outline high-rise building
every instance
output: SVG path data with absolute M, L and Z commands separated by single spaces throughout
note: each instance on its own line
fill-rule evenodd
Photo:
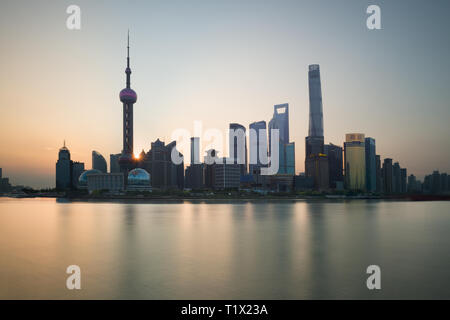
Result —
M 318 154 L 313 154 L 309 155 L 305 162 L 305 173 L 306 177 L 309 177 L 313 179 L 314 190 L 324 191 L 328 190 L 330 181 L 329 174 L 329 163 L 327 155 L 320 153 Z
M 131 81 L 130 83 L 131 73 L 129 51 L 129 36 L 128 34 L 127 53 L 127 66 L 125 71 L 126 75 L 126 87 L 120 93 L 120 100 L 123 104 L 123 148 L 122 153 L 119 159 L 119 164 L 122 172 L 128 177 L 128 172 L 132 169 L 136 167 L 136 162 L 133 156 L 133 108 L 134 104 L 137 100 L 137 95 L 135 91 L 131 87 Z
M 343 182 L 343 152 L 342 147 L 336 145 L 329 143 L 331 144 L 324 145 L 324 154 L 328 156 L 329 178 L 329 187 L 335 189 L 337 186 L 337 182 Z
M 73 188 L 77 188 L 78 186 L 78 181 L 80 176 L 85 170 L 85 166 L 83 162 L 73 162 L 72 165 L 72 186 Z
M 72 163 L 69 150 L 66 146 L 64 141 L 63 147 L 59 149 L 58 158 L 56 165 L 56 188 L 60 190 L 69 189 L 72 187 Z
M 320 72 L 320 68 L 318 64 L 309 65 L 308 77 L 309 95 L 309 124 L 308 135 L 305 139 L 305 177 L 313 177 L 315 189 L 328 189 L 330 185 L 330 175 L 328 157 L 326 154 L 324 147 L 323 111 Z M 324 180 L 325 175 L 328 180 L 325 187 Z
M 184 186 L 184 162 L 177 164 L 172 161 L 172 152 L 175 147 L 176 150 L 176 140 L 167 145 L 158 139 L 156 141 L 151 143 L 151 149 L 146 153 L 141 154 L 139 166 L 146 170 L 150 174 L 152 187 L 159 189 L 173 189 L 177 188 L 182 189 Z M 178 152 L 178 156 L 182 159 L 183 155 Z M 173 151 L 177 153 L 177 150 Z
M 285 170 L 284 170 L 283 174 L 291 175 L 295 175 L 295 142 L 289 142 L 291 143 L 286 143 L 284 148 L 285 156 L 284 166 Z
M 407 169 L 405 168 L 401 168 L 400 171 L 400 193 L 406 193 L 407 191 Z
M 441 192 L 441 179 L 439 171 L 436 170 L 435 172 L 434 170 L 431 176 L 431 192 L 434 194 L 440 194 Z
M 393 168 L 392 159 L 390 158 L 385 158 L 383 164 L 383 171 L 384 189 L 384 193 L 389 194 L 393 193 Z
M 365 151 L 366 173 L 366 190 L 369 192 L 376 192 L 376 152 L 375 139 L 366 136 L 365 141 Z
M 9 178 L 5 177 L 2 176 L 2 168 L 0 168 L 0 192 L 10 192 L 12 189 L 12 187 L 9 181 Z
M 393 166 L 393 193 L 401 193 L 401 173 L 399 162 L 395 162 Z
M 274 105 L 274 114 L 272 119 L 270 120 L 268 133 L 269 139 L 269 155 L 272 156 L 272 130 L 279 129 L 278 154 L 278 160 L 279 168 L 277 174 L 288 175 L 295 175 L 295 142 L 289 142 L 289 106 L 286 102 L 285 104 Z
M 119 173 L 120 171 L 119 159 L 121 155 L 120 153 L 118 154 L 110 154 L 110 173 Z
M 305 141 L 305 151 L 306 158 L 312 154 L 324 153 L 324 140 L 323 117 L 322 92 L 321 88 L 320 69 L 319 65 L 315 64 L 309 66 L 308 78 L 309 88 L 309 126 L 308 135 Z
M 238 123 L 230 123 L 229 128 L 229 155 L 233 160 L 233 164 L 240 164 L 240 174 L 243 175 L 247 174 L 247 168 L 248 162 L 247 153 L 247 149 L 246 128 Z
M 107 173 L 107 164 L 105 158 L 98 152 L 94 150 L 93 152 L 92 150 L 92 169 L 96 169 L 102 172 L 103 173 Z
M 446 173 L 441 173 L 441 192 L 445 193 L 445 192 L 449 191 L 448 178 L 448 174 Z
M 204 174 L 205 188 L 211 189 L 215 188 L 215 165 L 217 161 L 218 152 L 214 149 L 211 149 L 206 151 L 206 155 L 204 158 Z
M 346 134 L 346 142 L 344 143 L 345 173 L 345 184 L 347 189 L 357 191 L 366 191 L 366 179 L 365 156 L 365 141 L 364 134 L 358 133 L 352 133 L 350 134 Z
M 199 137 L 191 137 L 190 152 L 190 158 L 191 160 L 190 164 L 199 164 L 200 162 L 200 144 Z
M 269 154 L 271 154 L 271 129 L 279 129 L 279 134 L 280 144 L 284 144 L 289 143 L 289 104 L 287 103 L 282 104 L 274 105 L 274 113 L 272 118 L 269 122 L 269 130 L 268 134 L 269 140 Z
M 375 159 L 376 173 L 376 192 L 379 193 L 383 192 L 382 176 L 381 167 L 381 160 L 380 155 L 376 155 Z
M 228 162 L 224 157 L 223 159 L 223 163 L 217 163 L 214 165 L 215 185 L 215 189 L 217 190 L 234 189 L 238 189 L 240 185 L 240 174 L 241 170 L 239 164 L 232 164 Z
M 249 173 L 253 175 L 259 175 L 261 171 L 261 167 L 265 167 L 268 163 L 267 154 L 268 154 L 267 135 L 266 122 L 264 121 L 257 122 L 251 123 L 249 127 L 250 131 L 249 137 L 250 153 Z

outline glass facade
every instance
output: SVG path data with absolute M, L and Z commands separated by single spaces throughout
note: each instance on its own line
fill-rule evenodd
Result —
M 346 141 L 344 144 L 345 170 L 345 180 L 347 189 L 357 191 L 366 191 L 366 177 L 365 154 L 365 145 L 364 134 L 346 134 Z
M 375 139 L 368 137 L 365 140 L 365 150 L 366 172 L 366 190 L 369 192 L 376 192 L 376 154 Z

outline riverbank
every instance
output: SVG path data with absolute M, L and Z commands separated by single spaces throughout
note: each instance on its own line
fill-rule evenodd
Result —
M 57 193 L 37 194 L 31 194 L 22 193 L 18 194 L 6 194 L 0 195 L 0 197 L 19 198 L 46 198 L 65 199 L 71 201 L 130 201 L 134 200 L 147 201 L 166 201 L 170 202 L 189 201 L 228 201 L 226 200 L 235 201 L 281 201 L 330 200 L 385 200 L 408 201 L 450 201 L 450 195 L 392 195 L 388 196 L 384 195 L 335 195 L 331 194 L 315 195 L 294 195 L 290 194 L 282 195 L 260 195 L 238 194 L 226 195 L 228 194 L 220 194 L 208 195 L 202 194 L 186 196 L 174 195 L 131 194 L 112 195 L 106 194 L 89 195 Z

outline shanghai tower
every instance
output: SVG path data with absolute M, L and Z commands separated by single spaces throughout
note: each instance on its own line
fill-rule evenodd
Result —
M 305 140 L 305 175 L 308 177 L 312 177 L 314 181 L 314 189 L 320 191 L 329 189 L 329 164 L 327 155 L 324 154 L 323 114 L 320 69 L 318 64 L 309 65 L 308 79 L 309 87 L 309 100 L 310 104 L 309 109 L 309 128 L 308 135 Z
M 135 166 L 135 161 L 133 155 L 133 106 L 137 99 L 137 95 L 135 91 L 131 89 L 130 82 L 131 71 L 130 67 L 129 46 L 129 35 L 128 33 L 127 48 L 127 66 L 125 71 L 126 75 L 126 88 L 120 91 L 120 100 L 123 104 L 123 148 L 122 153 L 119 159 L 120 170 L 126 174 L 131 169 Z
M 309 66 L 308 78 L 309 86 L 309 126 L 308 137 L 306 137 L 306 157 L 312 154 L 320 154 L 324 152 L 324 144 L 323 121 L 322 93 L 321 89 L 320 70 L 319 65 L 315 64 Z

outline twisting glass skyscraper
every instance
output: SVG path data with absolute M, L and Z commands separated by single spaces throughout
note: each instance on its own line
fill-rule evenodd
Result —
M 309 99 L 310 103 L 309 112 L 309 126 L 308 137 L 306 137 L 306 157 L 312 154 L 316 154 L 323 153 L 324 140 L 323 119 L 323 113 L 322 98 L 320 74 L 320 69 L 319 65 L 315 64 L 309 66 L 308 78 L 309 82 Z
M 135 162 L 133 156 L 133 106 L 137 99 L 137 95 L 135 91 L 131 89 L 130 84 L 131 69 L 130 68 L 129 45 L 129 35 L 128 33 L 127 50 L 127 67 L 125 71 L 126 75 L 126 87 L 120 93 L 120 100 L 123 104 L 123 148 L 122 153 L 119 159 L 120 168 L 122 172 L 128 173 L 128 171 L 134 167 Z
M 309 98 L 310 102 L 309 115 L 309 128 L 308 135 L 305 140 L 305 175 L 314 178 L 314 184 L 316 189 L 321 190 L 325 190 L 329 188 L 329 167 L 328 158 L 324 151 L 324 141 L 323 118 L 322 95 L 321 89 L 320 70 L 319 65 L 315 64 L 309 66 L 308 78 L 309 82 Z

